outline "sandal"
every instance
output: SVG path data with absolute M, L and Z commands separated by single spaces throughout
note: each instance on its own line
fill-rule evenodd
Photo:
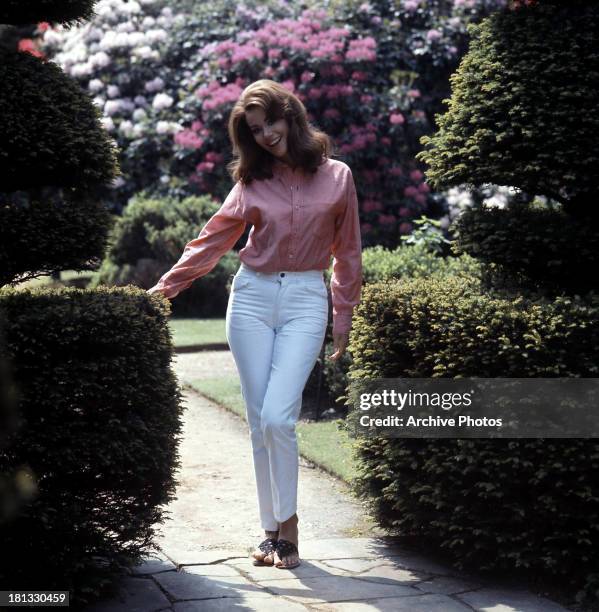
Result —
M 275 551 L 278 541 L 276 538 L 267 538 L 258 545 L 258 549 L 263 552 L 267 555 Z M 271 565 L 275 562 L 273 558 L 273 563 L 266 563 L 262 560 L 254 558 L 253 564 L 256 566 Z
M 277 568 L 282 569 L 292 569 L 299 566 L 300 562 L 299 560 L 293 564 L 289 565 L 285 565 L 282 560 L 284 557 L 296 553 L 299 555 L 297 546 L 293 543 L 287 540 L 283 539 L 279 539 L 276 544 L 276 548 L 275 549 L 278 556 L 281 561 L 275 564 Z

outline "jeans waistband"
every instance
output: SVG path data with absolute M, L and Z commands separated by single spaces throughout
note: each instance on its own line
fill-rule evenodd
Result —
M 277 280 L 282 277 L 286 278 L 309 279 L 324 279 L 323 270 L 317 270 L 293 271 L 281 270 L 274 272 L 260 272 L 251 268 L 242 262 L 238 271 L 251 274 L 251 275 L 268 280 Z

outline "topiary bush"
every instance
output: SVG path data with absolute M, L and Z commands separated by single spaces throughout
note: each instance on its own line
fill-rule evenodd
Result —
M 448 439 L 384 439 L 359 435 L 355 447 L 359 463 L 359 475 L 353 484 L 356 494 L 367 500 L 379 524 L 393 532 L 420 537 L 447 550 L 458 567 L 476 567 L 489 570 L 522 570 L 559 581 L 569 589 L 582 588 L 599 563 L 599 485 L 595 476 L 599 463 L 599 445 L 595 440 L 571 439 L 470 440 Z M 485 291 L 477 279 L 446 277 L 377 282 L 365 287 L 362 302 L 357 308 L 352 335 L 350 378 L 505 377 L 597 377 L 599 367 L 599 294 L 549 299 L 535 293 L 525 297 L 501 290 Z M 355 424 L 358 410 L 347 417 L 348 428 Z
M 92 281 L 91 287 L 102 285 L 123 285 L 134 284 L 148 290 L 178 260 L 186 244 L 198 235 L 199 231 L 219 208 L 219 204 L 207 196 L 185 198 L 181 200 L 174 198 L 153 198 L 141 193 L 132 199 L 116 222 L 110 240 L 110 246 L 102 265 Z M 188 289 L 172 300 L 172 307 L 174 315 L 207 316 L 223 316 L 227 305 L 230 276 L 236 272 L 240 264 L 238 254 L 230 251 L 221 258 L 215 268 L 201 278 Z
M 57 22 L 68 24 L 89 19 L 94 15 L 94 7 L 96 0 L 29 0 L 25 3 L 21 0 L 3 0 L 0 10 L 0 24 L 31 24 L 43 21 Z
M 483 269 L 490 268 L 485 275 L 487 283 L 496 285 L 510 283 L 513 288 L 525 289 L 531 287 L 551 293 L 583 293 L 599 289 L 596 272 L 599 267 L 599 225 L 577 220 L 560 210 L 537 209 L 528 207 L 512 207 L 508 209 L 471 209 L 464 212 L 456 222 L 455 229 L 457 233 L 456 251 L 466 253 L 484 264 Z
M 0 307 L 6 316 L 6 352 L 13 365 L 14 380 L 20 392 L 18 429 L 8 436 L 8 446 L 0 450 L 0 474 L 13 474 L 26 465 L 38 492 L 9 523 L 0 526 L 3 555 L 11 561 L 0 568 L 0 582 L 14 589 L 70 589 L 72 602 L 84 603 L 100 592 L 118 572 L 147 553 L 157 525 L 165 520 L 163 506 L 175 497 L 174 471 L 179 467 L 177 448 L 181 425 L 180 392 L 170 365 L 172 344 L 167 325 L 167 310 L 163 303 L 136 289 L 107 289 L 18 290 L 4 288 L 0 292 Z
M 434 135 L 420 138 L 426 149 L 415 156 L 429 165 L 425 175 L 433 187 L 490 183 L 515 186 L 530 194 L 543 194 L 563 203 L 566 212 L 579 216 L 599 216 L 596 198 L 599 183 L 596 172 L 592 171 L 599 163 L 595 144 L 599 138 L 599 119 L 593 101 L 599 88 L 599 49 L 597 38 L 599 27 L 599 5 L 589 0 L 577 0 L 573 3 L 541 2 L 511 11 L 498 11 L 479 24 L 468 26 L 471 37 L 470 49 L 451 79 L 452 94 L 447 112 L 437 118 L 439 129 Z
M 3 135 L 0 153 L 3 168 L 2 189 L 7 192 L 47 186 L 75 187 L 88 191 L 112 180 L 117 172 L 115 145 L 101 127 L 99 113 L 85 93 L 54 64 L 45 62 L 27 53 L 5 53 L 0 58 L 0 81 L 3 85 L 0 95 L 0 131 Z
M 101 259 L 98 254 L 104 251 L 107 243 L 109 230 L 112 223 L 110 215 L 103 203 L 91 196 L 74 189 L 40 188 L 10 193 L 0 193 L 0 286 L 21 281 L 43 274 L 51 274 L 65 269 L 93 270 L 99 266 Z

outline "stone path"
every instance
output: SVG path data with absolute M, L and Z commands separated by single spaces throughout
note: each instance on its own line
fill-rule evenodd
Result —
M 488 612 L 560 612 L 568 609 L 522 589 L 502 587 L 459 572 L 400 546 L 372 523 L 360 503 L 350 495 L 346 484 L 303 462 L 300 467 L 298 506 L 301 566 L 292 570 L 253 566 L 248 553 L 264 537 L 259 525 L 250 445 L 246 422 L 187 388 L 185 394 L 184 432 L 180 449 L 182 467 L 178 477 L 178 498 L 167 508 L 169 519 L 160 528 L 157 540 L 160 549 L 120 583 L 120 597 L 87 607 L 85 612 L 151 612 L 168 609 L 177 612 L 257 611 L 266 612 L 334 611 L 345 612 L 454 612 L 478 610 Z M 181 383 L 196 378 L 235 374 L 236 368 L 229 352 L 178 354 L 174 366 Z

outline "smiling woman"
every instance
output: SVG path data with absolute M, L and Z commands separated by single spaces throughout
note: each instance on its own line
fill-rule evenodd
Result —
M 254 553 L 255 563 L 289 569 L 299 565 L 297 517 L 298 454 L 295 426 L 301 410 L 302 392 L 324 342 L 330 305 L 323 274 L 333 256 L 331 283 L 334 353 L 327 357 L 335 362 L 347 348 L 353 309 L 360 301 L 362 278 L 361 241 L 357 194 L 350 168 L 343 162 L 331 159 L 331 138 L 308 123 L 305 106 L 293 93 L 274 81 L 263 79 L 248 85 L 235 104 L 227 125 L 235 159 L 227 167 L 236 182 L 219 211 L 208 221 L 197 238 L 188 243 L 179 261 L 149 290 L 171 298 L 191 285 L 193 280 L 208 273 L 241 236 L 248 222 L 253 225 L 246 246 L 238 253 L 242 263 L 233 281 L 226 316 L 226 336 L 238 369 L 249 424 L 261 521 L 266 537 Z

